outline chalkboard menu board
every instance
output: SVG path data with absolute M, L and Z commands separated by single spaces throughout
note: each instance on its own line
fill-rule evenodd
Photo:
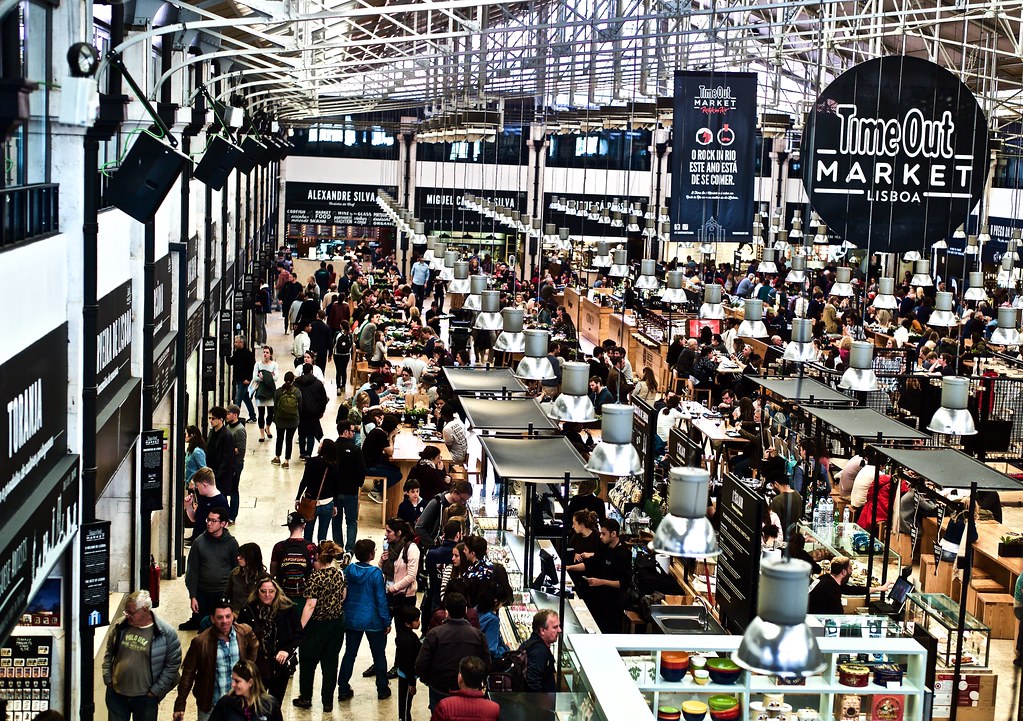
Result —
M 51 648 L 54 639 L 47 636 L 20 636 L 8 638 L 4 646 L 0 648 L 0 698 L 6 701 L 7 718 L 11 721 L 29 721 L 50 707 Z
M 350 226 L 393 226 L 394 222 L 384 212 L 377 202 L 378 186 L 363 185 L 286 182 L 285 187 L 285 218 L 287 223 Z M 387 187 L 383 188 L 393 196 L 397 194 L 397 188 Z
M 717 564 L 717 602 L 727 631 L 740 635 L 755 616 L 761 551 L 761 500 L 759 495 L 729 473 L 725 478 L 718 497 L 720 523 L 718 531 L 718 540 L 721 551 Z

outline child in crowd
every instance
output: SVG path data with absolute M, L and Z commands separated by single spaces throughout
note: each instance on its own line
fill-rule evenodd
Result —
M 426 506 L 426 502 L 421 496 L 421 489 L 419 481 L 415 479 L 410 479 L 405 482 L 403 488 L 405 496 L 397 511 L 397 516 L 407 522 L 414 527 L 419 518 Z
M 395 665 L 398 675 L 398 721 L 412 721 L 411 709 L 416 690 L 415 663 L 423 643 L 415 631 L 421 627 L 421 610 L 414 606 L 401 606 L 396 614 L 395 623 L 396 632 L 395 639 L 396 652 Z

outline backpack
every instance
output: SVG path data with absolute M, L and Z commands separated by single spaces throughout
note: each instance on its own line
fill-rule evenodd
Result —
M 276 389 L 273 373 L 266 369 L 259 370 L 259 381 L 256 389 L 254 395 L 257 400 L 263 401 L 272 400 L 274 397 Z
M 499 658 L 493 661 L 490 672 L 487 678 L 487 685 L 490 692 L 522 692 L 526 690 L 526 675 L 528 667 L 528 641 L 516 650 L 507 652 Z
M 338 336 L 335 342 L 334 354 L 340 356 L 351 356 L 353 348 L 352 338 L 350 334 L 342 332 L 338 334 Z
M 276 404 L 275 416 L 285 422 L 299 418 L 299 401 L 293 390 L 283 392 Z

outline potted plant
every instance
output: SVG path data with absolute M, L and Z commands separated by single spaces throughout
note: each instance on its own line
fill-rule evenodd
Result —
M 1023 535 L 1015 533 L 1009 533 L 1001 537 L 998 546 L 998 555 L 1002 557 L 1023 557 Z

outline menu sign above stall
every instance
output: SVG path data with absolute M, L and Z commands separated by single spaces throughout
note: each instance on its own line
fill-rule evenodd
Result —
M 950 72 L 926 60 L 905 56 L 887 56 L 859 64 L 838 77 L 818 98 L 806 120 L 801 151 L 806 164 L 802 178 L 811 203 L 826 224 L 846 240 L 875 252 L 900 252 L 920 249 L 953 233 L 982 195 L 988 170 L 988 128 L 986 118 L 971 91 Z
M 506 226 L 464 206 L 463 200 L 466 193 L 494 202 L 496 207 L 516 210 L 521 213 L 526 211 L 527 196 L 524 192 L 505 190 L 498 191 L 462 188 L 439 188 L 417 187 L 415 194 L 415 206 L 417 217 L 424 221 L 428 233 L 435 230 L 459 230 L 471 232 L 506 232 Z
M 134 326 L 134 320 L 132 310 L 132 281 L 128 280 L 99 300 L 97 320 L 98 333 L 97 342 L 96 375 L 98 402 L 100 409 L 126 383 L 130 380 L 131 348 Z
M 761 547 L 761 499 L 755 492 L 729 473 L 725 478 L 719 493 L 720 523 L 718 533 L 718 540 L 721 551 L 718 560 L 717 601 L 729 632 L 741 634 L 752 620 L 755 614 Z
M 331 184 L 287 182 L 285 186 L 285 217 L 287 223 L 303 224 L 369 226 L 394 226 L 394 222 L 383 211 L 377 202 L 378 187 L 367 185 Z M 396 188 L 388 187 L 382 188 L 393 196 L 397 193 Z
M 171 256 L 168 254 L 156 262 L 154 291 L 153 292 L 154 318 L 154 337 L 158 338 L 163 334 L 170 331 L 172 278 L 171 267 Z
M 754 199 L 756 122 L 757 114 L 757 77 L 755 73 L 738 73 L 677 71 L 675 75 L 674 102 L 674 130 L 671 160 L 671 240 L 677 242 L 717 242 L 746 240 L 751 234 Z

